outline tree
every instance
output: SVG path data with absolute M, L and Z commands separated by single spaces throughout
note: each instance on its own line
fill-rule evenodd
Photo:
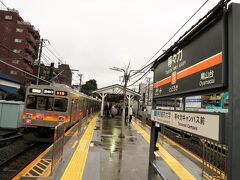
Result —
M 97 83 L 95 79 L 91 79 L 88 81 L 86 81 L 86 83 L 82 85 L 81 90 L 81 92 L 85 93 L 83 94 L 91 95 L 92 93 L 92 91 L 97 90 Z

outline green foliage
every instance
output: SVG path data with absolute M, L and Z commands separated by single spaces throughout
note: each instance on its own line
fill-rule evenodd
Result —
M 95 79 L 90 79 L 92 80 L 86 81 L 86 83 L 82 85 L 81 90 L 81 92 L 85 93 L 83 94 L 91 95 L 92 93 L 92 91 L 97 90 L 97 83 Z

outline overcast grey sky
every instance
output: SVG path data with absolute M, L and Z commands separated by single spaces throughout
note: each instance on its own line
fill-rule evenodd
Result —
M 60 0 L 2 0 L 8 7 L 17 9 L 24 20 L 30 21 L 34 26 L 40 30 L 41 37 L 48 39 L 57 50 L 65 62 L 70 64 L 72 68 L 77 69 L 84 74 L 83 81 L 91 79 L 96 79 L 99 87 L 119 83 L 119 77 L 121 73 L 109 70 L 110 67 L 124 67 L 124 63 L 131 59 L 131 65 L 130 69 L 137 69 L 146 63 L 149 59 L 206 0 L 111 0 L 70 0 L 66 1 Z M 168 45 L 165 49 L 171 45 L 191 26 L 208 11 L 220 0 L 209 0 L 202 10 L 187 25 Z

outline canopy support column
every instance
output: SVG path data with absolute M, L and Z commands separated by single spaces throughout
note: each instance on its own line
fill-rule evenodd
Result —
M 103 93 L 99 93 L 99 95 L 100 95 L 102 99 L 101 108 L 101 117 L 103 117 L 104 103 L 105 98 L 107 94 Z
M 127 95 L 128 103 L 128 109 L 130 109 L 131 100 L 132 100 L 134 96 L 132 95 Z M 127 112 L 129 113 L 129 111 Z M 128 115 L 129 115 L 130 114 L 128 114 Z

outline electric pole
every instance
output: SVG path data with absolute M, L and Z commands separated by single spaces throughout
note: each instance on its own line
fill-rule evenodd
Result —
M 136 72 L 140 72 L 136 70 L 129 70 L 130 62 L 129 63 L 127 67 L 124 68 L 126 69 L 115 67 L 109 69 L 117 71 L 122 72 L 124 73 L 123 78 L 124 82 L 123 91 L 123 96 L 124 96 L 123 100 L 123 104 L 122 119 L 122 125 L 121 132 L 119 136 L 121 138 L 125 138 L 125 136 L 123 132 L 124 130 L 124 126 L 125 126 L 124 124 L 126 120 L 125 119 L 125 114 L 126 102 L 127 96 L 126 92 L 127 84 L 129 80 L 130 76 L 130 73 L 135 71 Z
M 41 39 L 39 45 L 40 43 L 39 50 L 38 63 L 37 62 L 38 67 L 37 76 L 37 84 L 36 82 L 37 86 L 39 83 L 40 71 L 40 67 L 42 52 L 43 42 L 45 41 L 49 41 L 46 39 L 42 39 L 44 38 Z
M 44 41 L 43 38 L 40 40 L 40 46 L 38 60 L 37 66 L 38 64 L 37 78 L 37 84 L 36 82 L 37 86 L 39 83 L 40 69 L 41 57 L 42 53 L 43 41 Z

